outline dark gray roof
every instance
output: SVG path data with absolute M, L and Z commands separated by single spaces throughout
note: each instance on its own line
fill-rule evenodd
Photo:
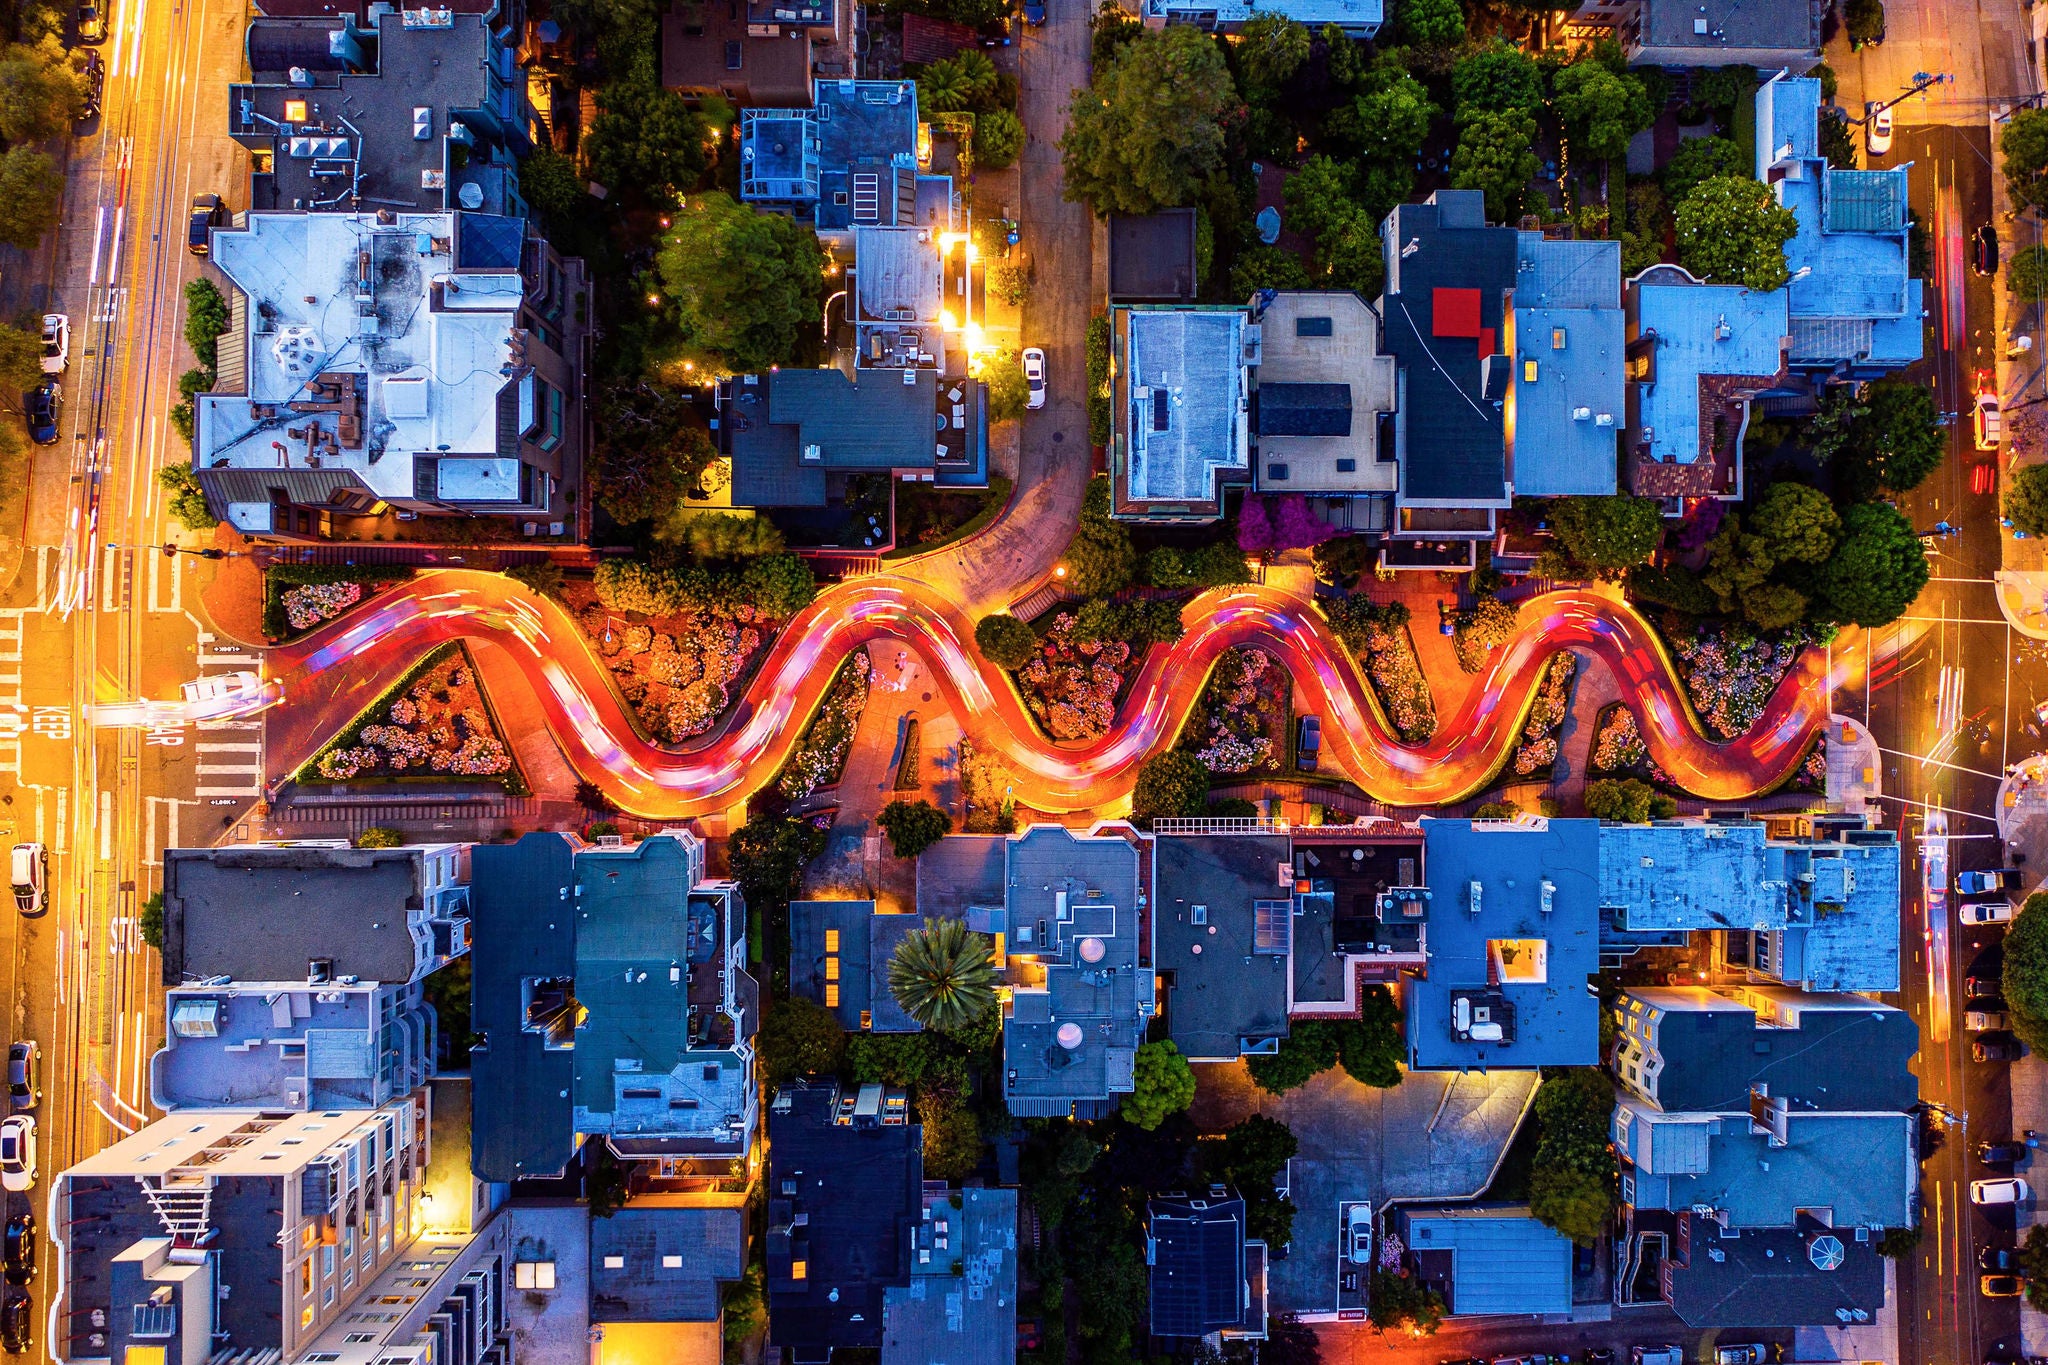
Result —
M 1351 386 L 1347 383 L 1270 382 L 1261 384 L 1255 392 L 1257 434 L 1264 436 L 1349 436 L 1352 424 Z
M 593 1316 L 609 1322 L 708 1322 L 719 1318 L 722 1283 L 741 1279 L 745 1269 L 745 1211 L 738 1207 L 687 1207 L 634 1203 L 607 1217 L 590 1220 L 590 1303 Z M 608 1258 L 621 1258 L 623 1266 L 609 1267 Z
M 922 1186 L 921 1125 L 861 1127 L 834 1125 L 835 1083 L 787 1084 L 777 1091 L 769 1112 L 767 1275 L 771 1343 L 800 1361 L 824 1361 L 833 1347 L 878 1348 L 883 1340 L 885 1290 L 911 1282 L 911 1228 L 919 1220 Z M 790 1274 L 796 1261 L 805 1263 L 806 1277 L 799 1283 Z
M 1197 291 L 1196 264 L 1197 217 L 1194 208 L 1173 208 L 1146 215 L 1111 214 L 1109 221 L 1109 297 L 1114 302 L 1192 303 Z
M 1865 1312 L 1874 1321 L 1885 1299 L 1884 1260 L 1875 1251 L 1875 1241 L 1858 1242 L 1852 1229 L 1826 1229 L 1805 1218 L 1801 1228 L 1724 1235 L 1712 1221 L 1681 1214 L 1690 1221 L 1691 1239 L 1688 1264 L 1668 1256 L 1663 1268 L 1667 1298 L 1677 1315 L 1693 1327 L 1775 1328 L 1805 1326 L 1840 1327 L 1837 1309 Z M 1821 1270 L 1808 1250 L 1817 1237 L 1833 1237 L 1844 1255 L 1837 1269 Z M 1823 1247 L 1821 1261 L 1831 1260 L 1832 1247 Z
M 909 384 L 897 370 L 863 372 L 857 383 L 838 369 L 789 369 L 735 380 L 724 418 L 728 428 L 727 447 L 733 461 L 733 501 L 740 506 L 822 506 L 825 501 L 825 473 L 931 469 L 936 463 L 937 376 L 920 370 Z M 814 446 L 816 459 L 803 458 Z
M 1159 835 L 1155 847 L 1155 933 L 1157 969 L 1172 976 L 1166 1005 L 1170 1036 L 1185 1056 L 1210 1060 L 1235 1058 L 1252 1042 L 1286 1036 L 1292 926 L 1291 843 L 1285 835 Z M 1290 883 L 1282 885 L 1277 871 L 1287 866 Z
M 971 906 L 998 906 L 1003 903 L 1004 873 L 1008 841 L 1003 835 L 958 835 L 944 838 L 919 855 L 916 866 L 916 904 L 920 915 L 953 918 L 963 917 Z
M 1711 53 L 1728 49 L 1753 50 L 1779 50 L 1788 54 L 1812 52 L 1819 48 L 1821 7 L 1801 0 L 1647 0 L 1641 20 L 1641 45 L 1656 48 L 1689 48 Z M 1697 31 L 1702 18 L 1707 31 Z
M 420 958 L 406 916 L 423 907 L 416 851 L 408 849 L 363 850 L 319 847 L 234 847 L 168 850 L 164 870 L 165 926 L 163 965 L 166 981 L 221 975 L 243 982 L 305 981 L 311 959 L 332 959 L 334 976 L 354 975 L 373 982 L 409 982 Z
M 332 52 L 332 38 L 344 28 L 341 20 L 282 20 L 258 19 L 250 23 L 245 35 L 245 50 L 250 70 L 260 77 L 273 76 L 281 80 L 294 67 L 320 72 L 341 72 L 347 64 Z
M 790 987 L 794 994 L 832 1010 L 842 1027 L 850 1032 L 862 1029 L 861 1014 L 870 1009 L 870 929 L 874 914 L 873 901 L 797 901 L 790 903 Z M 829 956 L 838 958 L 838 1005 L 826 1006 Z M 837 930 L 837 954 L 827 953 L 828 933 Z
M 1429 202 L 1397 205 L 1383 233 L 1387 285 L 1380 303 L 1386 351 L 1395 356 L 1401 371 L 1404 448 L 1401 496 L 1408 501 L 1501 501 L 1505 495 L 1505 450 L 1502 412 L 1483 390 L 1480 338 L 1435 335 L 1437 290 L 1478 290 L 1479 326 L 1491 334 L 1494 354 L 1503 348 L 1504 294 L 1516 283 L 1517 233 L 1513 228 L 1485 226 L 1482 195 L 1467 191 L 1438 191 Z
M 1657 1044 L 1664 1066 L 1657 1079 L 1658 1106 L 1666 1113 L 1747 1111 L 1752 1085 L 1766 1082 L 1772 1097 L 1784 1097 L 1795 1107 L 1847 1112 L 1901 1112 L 1918 1102 L 1917 1082 L 1907 1067 L 1918 1046 L 1918 1027 L 1908 1013 L 1843 996 L 1844 1009 L 1801 1008 L 1799 1029 L 1755 1027 L 1752 1010 L 1669 1010 L 1659 1019 Z
M 1244 1325 L 1246 1317 L 1245 1205 L 1233 1192 L 1219 1190 L 1208 1195 L 1163 1195 L 1148 1203 L 1148 1237 L 1150 1244 L 1150 1327 L 1155 1336 L 1193 1337 Z
M 472 1028 L 486 1041 L 470 1053 L 474 1091 L 473 1170 L 479 1179 L 496 1182 L 561 1174 L 574 1150 L 571 1098 L 575 1052 L 545 1049 L 541 1034 L 524 1031 L 522 982 L 528 978 L 572 978 L 575 970 L 575 933 L 568 893 L 574 882 L 569 842 L 559 834 L 533 832 L 512 845 L 479 845 L 471 853 L 472 914 L 475 938 L 472 950 Z
M 1018 1193 L 1012 1189 L 966 1189 L 951 1193 L 935 1182 L 927 1182 L 923 1198 L 923 1219 L 915 1233 L 918 1252 L 908 1287 L 886 1290 L 882 1365 L 1013 1365 L 1016 1355 Z
M 370 496 L 368 483 L 353 470 L 339 469 L 198 468 L 194 473 L 207 500 L 209 512 L 219 520 L 228 520 L 228 506 L 234 503 L 270 504 L 280 498 L 296 505 L 314 507 L 333 502 L 333 495 L 340 490 L 357 489 Z

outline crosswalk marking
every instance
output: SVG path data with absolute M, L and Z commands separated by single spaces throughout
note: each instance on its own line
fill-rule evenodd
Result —
M 257 797 L 264 791 L 264 723 L 259 719 L 244 718 L 198 722 L 195 727 L 199 733 L 193 747 L 196 760 L 193 771 L 198 784 L 193 791 L 196 798 Z M 201 677 L 254 669 L 261 665 L 260 657 L 237 650 L 214 654 L 216 636 L 202 631 L 198 639 L 198 660 Z

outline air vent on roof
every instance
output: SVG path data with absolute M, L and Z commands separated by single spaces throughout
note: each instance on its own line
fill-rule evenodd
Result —
M 427 106 L 416 106 L 413 110 L 413 139 L 421 141 L 429 140 L 432 135 L 432 108 Z

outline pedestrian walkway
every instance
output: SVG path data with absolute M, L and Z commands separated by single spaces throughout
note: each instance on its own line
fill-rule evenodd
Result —
M 2031 639 L 2048 640 L 2048 572 L 2010 569 L 2000 569 L 1994 576 L 1995 593 L 2001 614 L 2012 628 Z
M 1861 815 L 1882 795 L 1880 754 L 1875 738 L 1863 724 L 1847 717 L 1832 715 L 1826 733 L 1826 799 L 1830 809 Z
M 259 798 L 264 788 L 264 721 L 260 718 L 198 722 L 194 751 L 195 798 Z M 259 654 L 203 630 L 196 636 L 200 682 L 241 672 L 260 672 L 263 663 Z

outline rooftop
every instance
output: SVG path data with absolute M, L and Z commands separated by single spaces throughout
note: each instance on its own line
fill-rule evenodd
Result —
M 1169 1337 L 1200 1337 L 1220 1330 L 1262 1326 L 1265 1303 L 1250 1303 L 1244 1202 L 1232 1191 L 1216 1186 L 1208 1194 L 1162 1194 L 1147 1202 L 1147 1259 L 1150 1266 L 1150 1324 L 1153 1335 Z
M 1260 485 L 1273 491 L 1314 493 L 1390 492 L 1398 482 L 1397 465 L 1380 450 L 1380 428 L 1396 407 L 1397 369 L 1393 355 L 1382 353 L 1379 321 L 1365 302 L 1351 291 L 1286 291 L 1250 305 L 1261 335 L 1258 382 L 1252 398 Z
M 886 972 L 887 957 L 876 958 L 872 951 L 875 905 L 872 900 L 793 901 L 789 909 L 791 950 L 790 977 L 791 991 L 832 1011 L 843 1029 L 852 1032 L 863 1030 L 876 996 L 890 994 L 877 971 Z
M 151 1056 L 151 1100 L 161 1109 L 236 1108 L 294 1111 L 315 1109 L 376 1107 L 423 1084 L 432 1070 L 437 1038 L 437 1017 L 412 988 L 339 987 L 331 984 L 287 989 L 173 989 L 165 1003 L 170 1025 L 163 1049 Z
M 1664 821 L 1645 825 L 1603 824 L 1598 838 L 1601 905 L 1613 909 L 1616 928 L 1628 931 L 1783 928 L 1788 906 L 1781 858 L 1767 858 L 1765 827 L 1757 822 Z
M 1262 5 L 1253 0 L 1223 0 L 1219 3 L 1201 3 L 1197 0 L 1144 0 L 1142 13 L 1147 19 L 1185 16 L 1196 22 L 1233 27 L 1259 15 L 1279 13 L 1315 31 L 1332 24 L 1355 36 L 1371 36 L 1385 20 L 1385 0 L 1269 0 Z
M 1115 302 L 1178 304 L 1193 303 L 1197 292 L 1197 211 L 1192 208 L 1172 208 L 1145 215 L 1112 214 L 1109 219 L 1109 298 Z
M 1111 309 L 1113 345 L 1119 356 L 1112 402 L 1121 491 L 1116 510 L 1144 514 L 1148 503 L 1177 508 L 1211 507 L 1219 501 L 1221 480 L 1248 472 L 1247 429 L 1248 404 L 1246 314 L 1240 306 L 1165 307 L 1123 306 Z
M 1640 347 L 1647 355 L 1648 377 L 1637 385 L 1635 431 L 1640 458 L 1655 464 L 1682 466 L 1713 463 L 1727 451 L 1740 451 L 1739 434 L 1722 396 L 1767 388 L 1785 368 L 1784 341 L 1789 327 L 1785 292 L 1757 293 L 1734 286 L 1698 284 L 1675 267 L 1663 267 L 1633 285 L 1634 355 Z M 1694 494 L 1701 496 L 1730 490 L 1717 487 Z
M 809 106 L 811 102 L 811 44 L 800 35 L 793 38 L 779 26 L 792 21 L 773 17 L 755 21 L 752 11 L 770 8 L 717 0 L 683 0 L 661 16 L 661 73 L 663 86 L 675 90 L 732 92 L 747 106 Z M 822 10 L 823 17 L 807 20 L 809 27 L 831 26 L 831 5 L 802 7 L 812 14 Z M 754 33 L 755 23 L 777 24 L 776 28 L 761 34 Z M 798 5 L 775 6 L 777 10 L 798 13 Z
M 1548 240 L 1537 232 L 1519 232 L 1511 330 L 1515 370 L 1509 393 L 1508 441 L 1514 492 L 1529 496 L 1610 495 L 1616 491 L 1616 459 L 1626 414 L 1624 360 L 1626 325 L 1619 298 L 1620 242 Z
M 1860 1241 L 1850 1232 L 1833 1233 L 1806 1220 L 1796 1229 L 1723 1232 L 1708 1220 L 1692 1219 L 1691 1252 L 1685 1265 L 1667 1257 L 1662 1271 L 1668 1301 L 1680 1318 L 1693 1327 L 1779 1328 L 1805 1326 L 1840 1327 L 1847 1321 L 1874 1321 L 1885 1302 L 1886 1260 L 1876 1252 L 1875 1239 Z M 1820 1267 L 1836 1260 L 1837 1248 L 1841 1259 L 1829 1270 Z
M 1646 0 L 1642 8 L 1640 45 L 1647 48 L 1701 52 L 1703 65 L 1717 64 L 1708 57 L 1728 53 L 1775 55 L 1792 60 L 1817 54 L 1820 42 L 1819 8 L 1806 0 Z
M 908 1286 L 885 1290 L 882 1365 L 1011 1365 L 1016 1356 L 1018 1191 L 1010 1189 L 967 1189 L 949 1192 L 941 1181 L 924 1183 L 921 1221 L 912 1232 L 913 1262 Z
M 496 1182 L 561 1174 L 575 1150 L 571 1095 L 576 1052 L 552 1044 L 544 1030 L 527 1028 L 527 1000 L 532 982 L 572 982 L 576 966 L 576 927 L 570 911 L 575 869 L 570 842 L 558 833 L 531 833 L 510 845 L 479 845 L 472 853 L 473 916 L 478 941 L 472 951 L 472 1028 L 481 1040 L 470 1056 L 474 1095 L 472 1129 L 473 1167 L 478 1179 Z
M 1286 1037 L 1294 903 L 1291 846 L 1287 835 L 1212 835 L 1158 836 L 1155 841 L 1155 937 L 1158 967 L 1171 975 L 1167 1012 L 1171 1039 L 1189 1060 L 1232 1060 L 1260 1043 Z
M 939 459 L 935 417 L 946 388 L 980 388 L 977 381 L 942 382 L 931 370 L 863 370 L 856 379 L 836 368 L 779 370 L 763 376 L 742 376 L 730 383 L 722 420 L 733 465 L 732 496 L 735 506 L 825 506 L 827 473 L 933 470 Z M 962 438 L 978 446 L 979 432 L 963 429 Z
M 590 1219 L 590 1306 L 593 1317 L 608 1322 L 698 1322 L 719 1320 L 723 1284 L 741 1279 L 745 1272 L 745 1209 L 739 1205 L 709 1206 L 662 1203 L 659 1195 L 637 1199 L 606 1217 Z
M 1404 1207 L 1399 1215 L 1407 1250 L 1423 1279 L 1444 1295 L 1451 1316 L 1569 1314 L 1572 1310 L 1572 1244 L 1570 1239 L 1532 1217 L 1528 1206 L 1474 1205 L 1438 1208 Z
M 847 79 L 816 82 L 814 107 L 807 110 L 745 109 L 741 116 L 742 198 L 809 210 L 820 230 L 839 231 L 865 225 L 894 225 L 913 220 L 916 198 L 918 112 L 915 83 L 908 81 L 860 81 Z
M 1709 1207 L 1732 1228 L 1792 1227 L 1801 1211 L 1826 1211 L 1825 1222 L 1839 1228 L 1911 1226 L 1919 1173 L 1913 1133 L 1919 1119 L 1907 1113 L 1829 1113 L 1792 1111 L 1784 1117 L 1782 1138 L 1757 1127 L 1747 1113 L 1704 1117 L 1697 1126 L 1705 1128 L 1705 1166 L 1665 1173 L 1637 1161 L 1633 1179 L 1635 1207 L 1675 1211 Z M 1635 1156 L 1634 1129 L 1655 1120 L 1648 1110 L 1627 1103 L 1617 1110 L 1615 1123 L 1623 1155 Z

